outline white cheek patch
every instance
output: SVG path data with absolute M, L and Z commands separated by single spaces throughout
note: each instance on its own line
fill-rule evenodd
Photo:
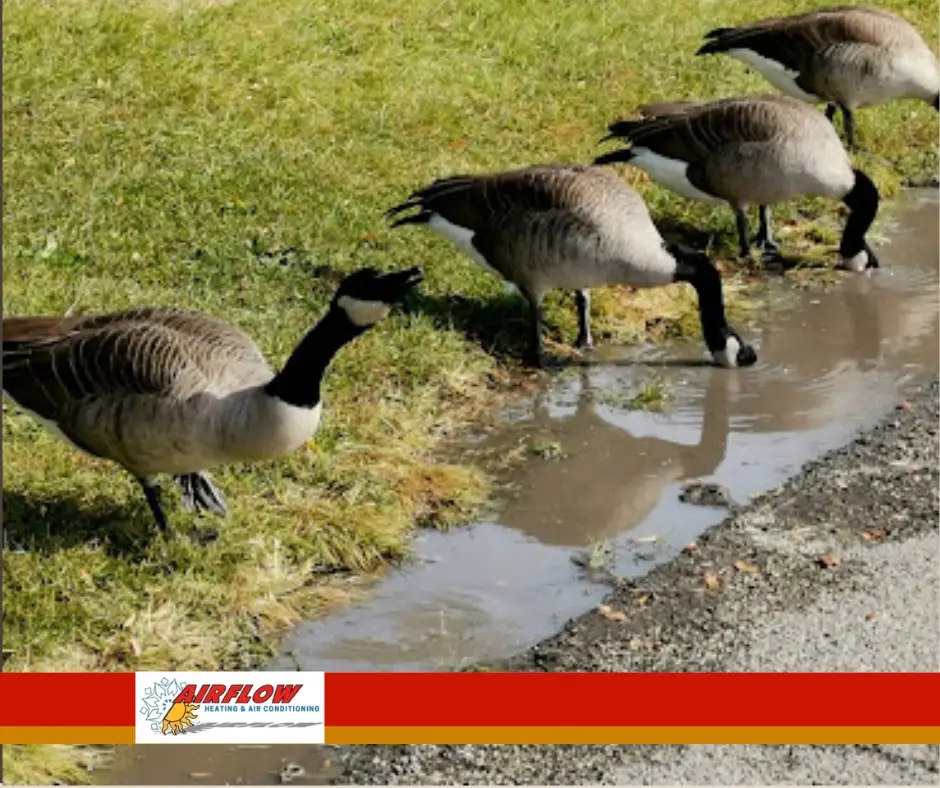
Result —
M 842 257 L 842 264 L 845 269 L 858 273 L 862 273 L 867 269 L 869 262 L 869 257 L 866 250 L 864 250 L 851 257 Z
M 342 296 L 337 300 L 337 305 L 344 310 L 351 322 L 358 327 L 372 326 L 387 316 L 390 311 L 390 306 L 380 301 L 370 301 L 357 299 L 350 296 Z
M 714 352 L 713 357 L 716 363 L 721 366 L 727 368 L 736 368 L 738 356 L 741 347 L 739 342 L 735 337 L 729 336 L 726 341 L 726 346 L 724 350 Z

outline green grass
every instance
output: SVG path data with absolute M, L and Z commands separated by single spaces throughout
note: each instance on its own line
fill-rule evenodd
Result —
M 313 444 L 278 462 L 226 469 L 215 474 L 232 507 L 218 542 L 206 548 L 149 534 L 149 514 L 134 483 L 116 467 L 87 458 L 49 435 L 15 408 L 4 407 L 4 653 L 6 670 L 103 670 L 240 668 L 263 663 L 289 626 L 345 600 L 356 586 L 337 580 L 336 570 L 365 574 L 407 553 L 407 535 L 416 523 L 444 527 L 466 521 L 486 498 L 489 481 L 477 467 L 442 461 L 441 442 L 488 414 L 511 382 L 512 359 L 525 342 L 525 307 L 443 241 L 415 229 L 387 233 L 379 213 L 431 178 L 461 171 L 487 171 L 553 160 L 589 161 L 608 122 L 646 101 L 768 90 L 764 82 L 731 60 L 691 56 L 708 26 L 810 7 L 810 2 L 539 2 L 428 0 L 114 2 L 9 0 L 4 6 L 3 47 L 3 305 L 5 314 L 109 311 L 141 304 L 174 304 L 206 310 L 249 330 L 276 365 L 322 312 L 340 275 L 365 264 L 387 269 L 421 264 L 427 276 L 420 296 L 341 354 L 327 377 L 325 423 Z M 859 157 L 889 197 L 904 180 L 937 172 L 936 119 L 930 107 L 898 103 L 859 113 L 860 141 L 893 164 Z M 687 286 L 644 292 L 609 288 L 594 295 L 596 339 L 626 342 L 698 332 L 694 298 Z M 692 204 L 648 184 L 640 172 L 624 168 L 624 176 L 642 191 L 664 230 L 718 231 L 719 251 L 734 251 L 731 211 Z M 780 238 L 801 252 L 830 251 L 842 214 L 820 200 L 806 200 L 776 209 Z M 5 747 L 4 776 L 12 784 L 84 779 L 77 749 Z M 577 331 L 571 297 L 558 295 L 548 303 L 554 341 L 569 344 Z M 936 2 L 889 2 L 926 32 L 936 29 Z M 731 314 L 742 315 L 753 272 L 738 268 L 727 295 Z M 170 513 L 179 530 L 195 522 L 174 507 Z

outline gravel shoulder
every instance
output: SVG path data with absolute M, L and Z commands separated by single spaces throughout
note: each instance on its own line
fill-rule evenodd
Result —
M 492 668 L 519 671 L 930 671 L 940 670 L 940 573 L 938 439 L 938 381 L 915 390 L 904 403 L 852 443 L 804 466 L 794 478 L 736 511 L 697 541 L 696 546 L 638 581 L 621 582 L 604 603 L 627 614 L 626 621 L 612 621 L 592 611 L 568 623 L 559 634 Z M 940 749 L 936 746 L 368 746 L 344 752 L 345 772 L 336 782 L 351 784 L 894 784 L 940 784 Z

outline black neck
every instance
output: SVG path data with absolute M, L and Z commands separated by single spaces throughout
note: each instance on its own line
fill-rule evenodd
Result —
M 722 284 L 719 272 L 706 257 L 689 257 L 674 248 L 669 248 L 677 262 L 675 280 L 687 282 L 693 286 L 697 293 L 700 318 L 705 342 L 710 351 L 724 350 L 726 338 L 730 332 L 725 313 Z
M 850 192 L 843 198 L 843 202 L 848 206 L 851 212 L 847 220 L 840 245 L 840 254 L 844 257 L 851 258 L 866 249 L 865 235 L 876 217 L 879 204 L 879 194 L 875 185 L 869 177 L 859 170 L 855 170 L 855 184 Z
M 281 372 L 265 386 L 264 392 L 293 406 L 313 408 L 320 402 L 320 386 L 325 372 L 338 350 L 362 333 L 366 329 L 355 326 L 341 309 L 331 305 L 330 310 L 306 335 L 292 353 Z

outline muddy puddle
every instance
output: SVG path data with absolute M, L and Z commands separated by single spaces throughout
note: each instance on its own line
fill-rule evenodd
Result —
M 898 403 L 905 386 L 938 369 L 940 289 L 938 282 L 938 192 L 910 193 L 894 211 L 889 244 L 879 251 L 883 267 L 871 276 L 848 276 L 828 292 L 797 292 L 795 304 L 750 328 L 749 335 L 759 352 L 758 366 L 734 372 L 704 365 L 699 342 L 618 356 L 614 348 L 599 348 L 591 363 L 552 375 L 548 388 L 507 414 L 511 424 L 491 441 L 511 451 L 521 445 L 536 455 L 512 472 L 512 490 L 503 497 L 497 518 L 447 534 L 428 532 L 418 536 L 415 564 L 391 575 L 366 602 L 334 618 L 301 626 L 286 643 L 277 669 L 295 666 L 326 671 L 374 671 L 444 669 L 511 654 L 556 631 L 567 619 L 583 612 L 604 594 L 603 586 L 589 582 L 572 558 L 585 550 L 595 557 L 609 552 L 615 572 L 635 576 L 666 560 L 727 514 L 725 509 L 691 505 L 678 500 L 683 480 L 699 478 L 725 486 L 738 503 L 783 481 L 813 457 L 844 442 Z M 661 412 L 635 408 L 638 403 L 655 404 L 662 395 Z
M 782 482 L 808 460 L 843 443 L 900 402 L 906 388 L 937 372 L 940 341 L 940 293 L 937 190 L 916 190 L 892 206 L 888 243 L 878 250 L 883 267 L 869 276 L 847 275 L 831 290 L 796 292 L 781 281 L 773 285 L 796 299 L 796 305 L 758 320 L 747 332 L 759 354 L 757 367 L 731 372 L 705 366 L 699 342 L 618 354 L 616 348 L 599 348 L 591 362 L 553 375 L 547 388 L 506 413 L 506 427 L 466 450 L 523 451 L 529 459 L 514 468 L 494 518 L 447 534 L 421 532 L 415 542 L 415 561 L 384 579 L 366 601 L 333 617 L 303 625 L 292 634 L 272 668 L 341 671 L 399 671 L 442 670 L 510 655 L 553 633 L 601 599 L 606 587 L 583 563 L 606 563 L 617 574 L 636 576 L 665 561 L 727 515 L 727 509 L 682 503 L 679 498 L 684 480 L 699 479 L 725 486 L 737 503 Z M 305 769 L 297 784 L 321 783 L 336 771 L 320 748 L 286 747 L 246 750 L 223 746 L 123 747 L 107 782 L 129 784 L 279 784 L 281 767 L 292 762 Z

